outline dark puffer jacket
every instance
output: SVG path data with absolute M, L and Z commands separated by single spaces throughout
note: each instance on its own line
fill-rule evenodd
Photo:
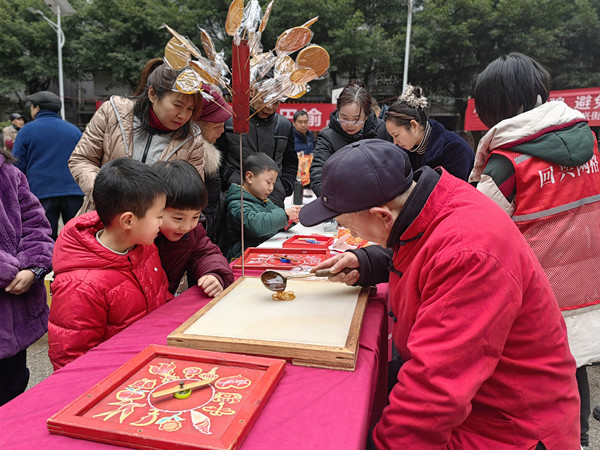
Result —
M 242 158 L 244 159 L 253 153 L 262 152 L 266 154 L 276 162 L 280 170 L 274 189 L 269 198 L 276 206 L 283 207 L 285 198 L 293 193 L 294 184 L 296 179 L 298 167 L 298 158 L 294 148 L 294 136 L 292 122 L 276 112 L 265 119 L 261 119 L 256 115 L 250 119 L 249 133 L 243 134 L 242 143 Z M 225 193 L 232 183 L 240 184 L 239 143 L 239 134 L 233 133 L 233 122 L 231 117 L 225 123 L 225 132 L 217 141 L 216 145 L 222 153 L 224 159 L 221 171 L 222 189 Z
M 314 155 L 310 170 L 311 189 L 319 197 L 321 193 L 322 175 L 322 169 L 328 158 L 341 148 L 354 142 L 364 139 L 380 138 L 391 142 L 393 141 L 386 130 L 384 121 L 375 117 L 374 113 L 371 113 L 364 125 L 362 132 L 352 135 L 347 134 L 343 129 L 337 119 L 338 111 L 336 110 L 330 115 L 330 122 L 328 126 L 320 132 L 315 147 L 313 155 Z
M 50 236 L 51 232 L 50 226 L 38 199 L 31 193 L 25 176 L 19 169 L 5 162 L 0 154 L 0 360 L 12 356 L 27 348 L 47 331 L 48 309 L 44 282 L 35 282 L 27 292 L 19 295 L 9 294 L 4 290 L 12 281 L 19 271 L 32 267 L 39 267 L 49 271 L 51 269 L 53 242 Z

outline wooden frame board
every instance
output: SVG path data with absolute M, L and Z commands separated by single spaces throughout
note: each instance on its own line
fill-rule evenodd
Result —
M 355 367 L 360 332 L 368 295 L 368 289 L 348 286 L 328 281 L 312 281 L 305 279 L 288 279 L 288 290 L 295 291 L 296 299 L 289 302 L 276 302 L 271 299 L 272 292 L 267 290 L 256 276 L 239 279 L 170 334 L 167 339 L 168 345 L 285 358 L 296 365 L 353 371 Z M 333 334 L 321 340 L 320 331 Z
M 51 433 L 135 448 L 152 449 L 237 449 L 260 413 L 284 372 L 286 361 L 251 356 L 227 354 L 163 346 L 151 345 L 84 394 L 50 418 L 47 425 Z M 172 394 L 157 398 L 152 394 L 178 386 L 182 380 L 184 384 L 209 380 L 208 386 L 192 390 L 188 398 L 174 398 Z
M 289 270 L 299 266 L 313 267 L 325 260 L 329 258 L 329 248 L 298 248 L 294 249 L 250 247 L 245 250 L 244 257 L 244 267 L 248 270 L 265 270 L 269 269 L 282 270 Z M 233 264 L 234 269 L 242 269 L 242 259 L 240 256 Z M 288 257 L 291 262 L 284 262 L 280 260 L 284 257 Z

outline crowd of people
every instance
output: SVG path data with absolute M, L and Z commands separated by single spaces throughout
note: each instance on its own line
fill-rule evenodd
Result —
M 332 280 L 365 287 L 389 281 L 395 359 L 390 362 L 389 404 L 370 436 L 373 448 L 577 448 L 588 445 L 590 404 L 586 365 L 600 361 L 600 345 L 596 342 L 600 288 L 592 273 L 600 256 L 600 159 L 596 140 L 583 115 L 560 102 L 548 102 L 549 75 L 539 63 L 523 54 L 511 53 L 492 62 L 476 79 L 475 100 L 480 118 L 491 129 L 478 144 L 477 152 L 461 137 L 428 116 L 429 104 L 420 87 L 408 86 L 395 102 L 380 108 L 363 83 L 351 80 L 342 91 L 328 125 L 314 137 L 305 111 L 297 111 L 292 122 L 276 112 L 280 102 L 251 104 L 249 132 L 240 136 L 233 131 L 232 109 L 216 87 L 203 84 L 202 91 L 186 93 L 174 89 L 179 73 L 159 58 L 148 61 L 131 96 L 113 96 L 100 106 L 83 132 L 59 117 L 60 99 L 48 90 L 29 95 L 31 121 L 25 125 L 21 114 L 11 114 L 0 156 L 2 237 L 0 241 L 0 406 L 24 392 L 30 375 L 25 362 L 26 348 L 47 331 L 51 364 L 58 370 L 171 299 L 188 286 L 194 285 L 213 298 L 234 282 L 231 261 L 297 221 L 309 226 L 334 219 L 354 235 L 378 244 L 340 254 L 318 265 L 337 274 Z M 299 157 L 310 156 L 310 188 L 319 198 L 306 206 L 285 206 L 299 176 Z M 53 270 L 51 308 L 47 306 L 43 277 Z

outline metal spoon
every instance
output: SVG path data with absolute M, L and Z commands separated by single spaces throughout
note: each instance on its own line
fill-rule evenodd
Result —
M 321 269 L 314 272 L 295 274 L 296 273 L 285 274 L 271 270 L 267 270 L 261 274 L 261 280 L 264 286 L 268 289 L 277 292 L 281 292 L 285 291 L 287 284 L 287 279 L 292 278 L 301 278 L 314 276 L 319 277 L 331 277 L 336 275 L 339 273 L 349 273 L 353 270 L 357 270 L 357 268 L 343 268 L 340 272 L 332 274 L 329 269 Z

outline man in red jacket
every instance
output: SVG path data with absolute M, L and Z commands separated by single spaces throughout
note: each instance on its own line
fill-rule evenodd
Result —
M 372 433 L 376 448 L 461 449 L 579 449 L 579 399 L 574 375 L 575 363 L 568 346 L 565 325 L 544 272 L 530 248 L 508 216 L 489 199 L 442 169 L 421 168 L 413 175 L 407 156 L 388 142 L 364 139 L 337 152 L 324 165 L 322 197 L 301 209 L 300 220 L 304 225 L 311 226 L 334 217 L 354 235 L 379 243 L 394 252 L 374 246 L 336 256 L 316 267 L 330 267 L 335 274 L 346 266 L 358 269 L 347 274 L 339 274 L 337 280 L 352 284 L 369 285 L 389 280 L 394 341 L 403 362 L 382 417 Z

